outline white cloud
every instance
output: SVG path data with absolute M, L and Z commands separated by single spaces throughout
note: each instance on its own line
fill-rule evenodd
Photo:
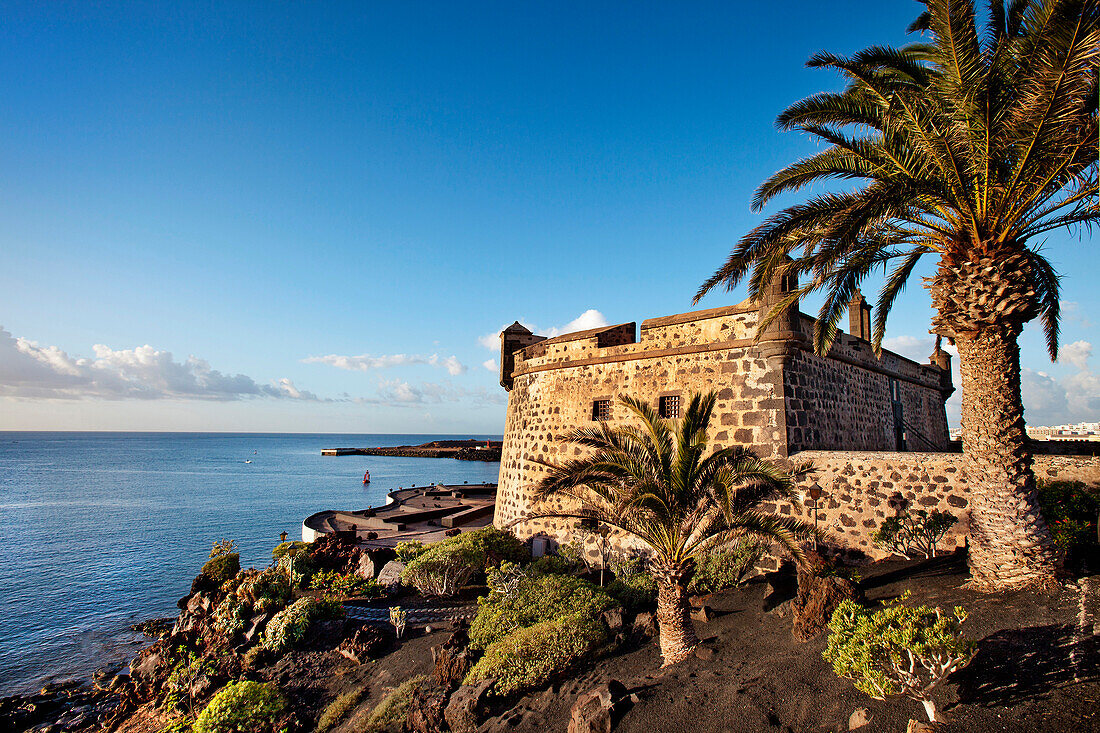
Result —
M 437 354 L 427 356 L 421 355 L 399 354 L 374 356 L 367 354 L 352 356 L 331 354 L 322 356 L 313 356 L 302 359 L 302 363 L 319 363 L 350 371 L 365 371 L 412 365 L 428 365 L 444 368 L 451 376 L 457 376 L 466 372 L 467 368 L 455 356 L 441 357 Z
M 414 385 L 405 380 L 397 379 L 388 380 L 381 379 L 376 397 L 355 400 L 359 403 L 403 407 L 445 403 L 466 402 L 479 406 L 490 405 L 503 405 L 507 403 L 507 396 L 495 390 L 491 391 L 482 387 L 471 389 L 447 383 L 424 382 Z
M 176 361 L 170 351 L 160 351 L 149 345 L 129 349 L 115 350 L 101 343 L 93 346 L 94 358 L 76 358 L 55 346 L 41 346 L 36 342 L 13 335 L 0 326 L 0 396 L 31 399 L 189 399 L 227 401 L 250 397 L 265 397 L 317 401 L 316 394 L 297 389 L 288 378 L 269 384 L 259 384 L 244 374 L 230 375 L 213 369 L 207 361 L 190 355 L 185 361 Z
M 1079 303 L 1071 301 L 1065 301 L 1061 303 L 1061 312 L 1068 321 L 1076 323 L 1083 328 L 1091 328 L 1092 322 L 1082 312 Z
M 563 326 L 546 329 L 544 335 L 551 337 L 558 336 L 570 333 L 603 327 L 610 325 L 605 317 L 600 311 L 593 309 L 588 309 L 575 319 Z
M 1074 342 L 1060 347 L 1058 353 L 1058 360 L 1067 362 L 1082 370 L 1088 370 L 1087 363 L 1091 355 L 1092 350 L 1092 346 L 1090 342 L 1082 340 Z
M 518 322 L 533 333 L 549 337 L 554 337 L 575 332 L 604 327 L 610 325 L 605 316 L 599 311 L 595 309 L 588 309 L 575 319 L 564 325 L 541 328 L 522 319 Z M 500 334 L 510 323 L 502 326 L 494 332 L 484 334 L 478 338 L 478 343 L 484 348 L 495 351 L 500 349 Z
M 496 359 L 489 359 L 481 363 L 482 367 L 491 372 L 497 372 L 499 368 Z

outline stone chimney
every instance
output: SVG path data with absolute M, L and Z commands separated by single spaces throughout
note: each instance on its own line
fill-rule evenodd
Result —
M 849 331 L 851 335 L 866 341 L 870 341 L 872 335 L 870 314 L 871 307 L 862 295 L 861 291 L 857 289 L 848 305 L 849 315 Z
M 503 388 L 510 391 L 513 383 L 512 376 L 514 369 L 514 356 L 515 352 L 533 344 L 546 340 L 546 337 L 535 335 L 517 321 L 501 332 L 500 383 Z

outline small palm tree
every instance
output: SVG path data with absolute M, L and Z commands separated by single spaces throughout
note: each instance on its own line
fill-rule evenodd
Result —
M 798 539 L 812 535 L 814 530 L 796 519 L 771 515 L 757 509 L 763 499 L 783 497 L 794 501 L 792 473 L 756 456 L 746 448 L 738 446 L 717 450 L 707 455 L 707 429 L 716 403 L 716 394 L 694 395 L 680 423 L 662 418 L 649 403 L 629 397 L 618 398 L 641 420 L 641 424 L 615 428 L 607 424 L 574 430 L 566 440 L 591 449 L 587 456 L 559 464 L 537 461 L 549 470 L 535 490 L 540 502 L 556 497 L 573 498 L 572 507 L 544 510 L 516 521 L 544 518 L 570 518 L 596 521 L 635 536 L 653 549 L 649 564 L 658 586 L 658 621 L 661 653 L 666 667 L 690 657 L 699 640 L 690 621 L 687 589 L 694 567 L 694 557 L 715 543 L 747 532 L 778 541 L 798 559 L 803 558 Z
M 819 354 L 828 352 L 840 319 L 860 284 L 880 267 L 887 277 L 878 299 L 873 341 L 879 349 L 890 308 L 925 256 L 937 263 L 934 275 L 926 280 L 934 310 L 933 331 L 958 346 L 962 384 L 962 443 L 971 467 L 970 567 L 977 586 L 995 589 L 1052 581 L 1057 559 L 1051 535 L 1039 512 L 1023 415 L 1018 340 L 1025 324 L 1038 316 L 1043 324 L 1051 359 L 1058 358 L 1059 276 L 1040 250 L 1043 233 L 1100 221 L 1097 151 L 1098 67 L 1100 63 L 1100 1 L 1091 0 L 990 0 L 983 33 L 972 0 L 922 0 L 927 9 L 910 29 L 927 34 L 925 41 L 901 48 L 871 47 L 848 58 L 819 52 L 808 65 L 837 70 L 849 84 L 843 92 L 820 92 L 789 107 L 777 120 L 782 129 L 803 131 L 829 145 L 824 151 L 786 167 L 759 186 L 753 205 L 758 211 L 778 195 L 829 182 L 843 183 L 840 192 L 816 191 L 806 200 L 773 214 L 740 241 L 725 264 L 699 289 L 696 300 L 719 284 L 732 288 L 747 278 L 751 297 L 780 276 L 808 279 L 762 320 L 760 328 L 806 294 L 821 290 L 826 296 L 814 329 L 814 347 Z

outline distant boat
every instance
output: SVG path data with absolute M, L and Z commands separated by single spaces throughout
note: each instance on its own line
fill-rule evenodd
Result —
M 249 460 L 251 459 L 243 461 L 247 464 L 253 463 L 252 462 L 252 460 Z
M 370 477 L 369 471 L 365 471 L 362 482 L 364 485 L 369 484 L 371 480 Z

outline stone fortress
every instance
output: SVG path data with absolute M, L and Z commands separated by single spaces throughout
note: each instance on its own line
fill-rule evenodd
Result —
M 783 503 L 768 508 L 818 522 L 838 543 L 876 558 L 886 554 L 869 540 L 883 518 L 893 513 L 888 502 L 898 493 L 918 508 L 947 510 L 961 519 L 944 544 L 961 543 L 966 531 L 967 483 L 961 454 L 951 448 L 944 402 L 953 392 L 950 355 L 937 348 L 924 365 L 885 350 L 876 358 L 870 342 L 870 307 L 858 292 L 849 305 L 849 333 L 840 333 L 827 356 L 814 355 L 811 339 L 815 319 L 800 312 L 795 302 L 755 340 L 758 320 L 788 293 L 793 285 L 779 281 L 759 301 L 681 314 L 612 326 L 548 338 L 535 335 L 517 322 L 501 333 L 500 383 L 509 393 L 494 524 L 509 527 L 521 537 L 544 536 L 556 542 L 581 542 L 595 556 L 600 539 L 593 531 L 566 520 L 532 520 L 511 524 L 535 512 L 532 488 L 544 471 L 533 459 L 559 461 L 579 454 L 580 449 L 562 440 L 572 428 L 603 420 L 626 423 L 631 417 L 615 396 L 625 393 L 655 403 L 664 417 L 679 417 L 692 393 L 716 389 L 718 397 L 710 434 L 712 446 L 747 445 L 763 457 L 813 463 L 815 471 L 800 484 L 801 496 L 815 481 L 825 490 L 817 505 L 805 498 L 802 510 Z M 1100 460 L 1092 457 L 1038 455 L 1034 464 L 1037 476 L 1100 482 Z

